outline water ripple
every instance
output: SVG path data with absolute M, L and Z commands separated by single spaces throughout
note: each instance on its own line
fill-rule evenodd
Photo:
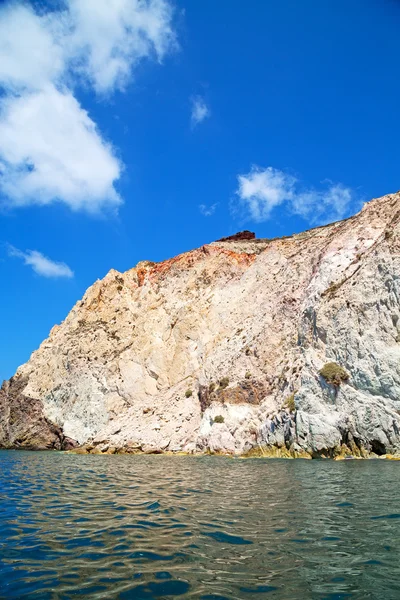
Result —
M 219 457 L 97 456 L 1 451 L 0 456 L 0 598 L 7 599 L 68 600 L 73 597 L 107 599 L 191 598 L 201 600 L 240 600 L 244 598 L 284 600 L 400 599 L 400 518 L 398 496 L 399 463 L 379 461 L 342 461 L 227 460 Z

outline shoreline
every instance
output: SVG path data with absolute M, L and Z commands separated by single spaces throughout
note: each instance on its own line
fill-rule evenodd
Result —
M 125 449 L 116 449 L 104 451 L 96 450 L 94 451 L 81 447 L 69 450 L 60 450 L 52 448 L 8 448 L 0 447 L 0 451 L 5 451 L 16 452 L 20 451 L 27 452 L 50 452 L 60 454 L 69 454 L 99 456 L 162 456 L 185 457 L 201 458 L 202 457 L 216 457 L 241 460 L 257 459 L 288 460 L 326 460 L 335 462 L 356 460 L 360 461 L 379 460 L 400 461 L 400 454 L 389 454 L 377 455 L 373 453 L 358 456 L 350 454 L 344 455 L 331 456 L 321 453 L 312 455 L 306 452 L 300 452 L 290 453 L 289 451 L 283 452 L 279 452 L 280 449 L 265 451 L 250 452 L 243 454 L 234 454 L 226 452 L 189 452 L 179 451 L 175 452 L 169 451 L 144 451 L 140 450 L 128 451 Z
M 201 457 L 210 456 L 216 456 L 239 459 L 253 459 L 251 458 L 302 460 L 331 460 L 335 461 L 350 460 L 385 460 L 400 461 L 400 451 L 396 449 L 392 452 L 386 452 L 379 455 L 363 447 L 359 448 L 355 443 L 350 446 L 343 444 L 341 446 L 318 451 L 310 449 L 307 450 L 275 446 L 260 446 L 254 447 L 243 453 L 220 450 L 213 451 L 209 449 L 184 451 L 186 450 L 164 450 L 159 447 L 128 442 L 124 445 L 118 446 L 109 444 L 104 443 L 88 443 L 65 448 L 25 445 L 27 446 L 0 446 L 0 450 L 38 452 L 53 452 L 65 454 L 90 455 L 156 455 Z
M 235 454 L 227 452 L 207 452 L 163 451 L 152 449 L 146 450 L 126 448 L 120 448 L 110 447 L 104 450 L 94 446 L 84 446 L 66 451 L 63 452 L 70 454 L 91 455 L 151 455 L 184 456 L 204 457 L 205 456 L 218 456 L 237 459 L 253 459 L 251 458 L 302 460 L 331 460 L 335 461 L 350 460 L 389 460 L 400 461 L 400 454 L 395 454 L 387 453 L 380 456 L 366 451 L 360 452 L 359 454 L 343 451 L 333 456 L 328 453 L 311 453 L 304 451 L 289 450 L 285 448 L 269 447 L 263 447 L 255 448 L 243 454 Z

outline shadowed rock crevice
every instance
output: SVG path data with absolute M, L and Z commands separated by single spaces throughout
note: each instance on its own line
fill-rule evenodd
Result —
M 384 444 L 381 441 L 377 440 L 372 440 L 370 443 L 371 451 L 377 455 L 380 456 L 386 454 L 386 448 Z

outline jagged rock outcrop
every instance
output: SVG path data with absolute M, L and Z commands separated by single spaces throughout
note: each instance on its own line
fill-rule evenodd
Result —
M 400 452 L 400 193 L 368 202 L 360 213 L 347 220 L 281 239 L 254 239 L 250 231 L 215 242 L 158 264 L 145 261 L 123 274 L 113 270 L 89 289 L 60 326 L 54 326 L 49 336 L 0 392 L 0 446 L 7 447 L 65 448 L 77 444 L 92 452 L 223 452 L 241 454 L 280 448 L 284 453 L 334 456 L 345 452 L 360 455 Z M 349 377 L 329 383 L 319 372 L 328 361 L 344 368 Z
M 49 449 L 68 450 L 77 446 L 76 442 L 64 435 L 61 428 L 48 420 L 44 415 L 42 402 L 38 399 L 26 396 L 24 392 L 27 382 L 26 378 L 20 376 L 4 382 L 0 390 L 0 435 L 1 447 L 27 449 Z

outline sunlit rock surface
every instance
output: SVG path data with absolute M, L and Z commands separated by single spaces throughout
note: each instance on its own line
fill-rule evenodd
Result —
M 367 203 L 359 214 L 349 219 L 285 238 L 256 240 L 249 232 L 206 245 L 158 264 L 144 261 L 123 274 L 113 270 L 89 288 L 61 325 L 53 327 L 49 336 L 0 392 L 0 446 L 70 448 L 75 444 L 94 452 L 214 452 L 245 454 L 269 448 L 317 456 L 384 454 L 400 452 L 400 316 L 399 297 L 400 257 L 400 194 L 393 194 Z M 331 386 L 318 373 L 326 362 L 336 362 L 350 374 L 347 382 Z

